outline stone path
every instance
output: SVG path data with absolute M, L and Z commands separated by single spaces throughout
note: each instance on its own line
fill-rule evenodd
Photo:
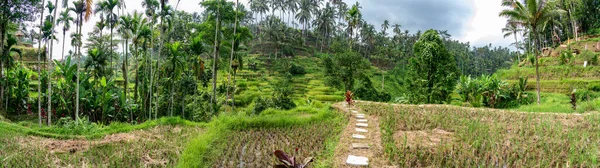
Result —
M 367 116 L 365 114 L 361 114 L 356 107 L 349 107 L 346 103 L 342 103 L 342 107 L 348 109 L 350 116 L 351 120 L 355 120 L 356 124 L 351 126 L 355 127 L 351 137 L 352 139 L 351 147 L 348 155 L 344 163 L 348 166 L 369 166 L 369 159 L 367 156 L 361 155 L 370 150 L 370 146 L 369 142 L 372 142 L 371 137 L 365 136 L 374 128 L 369 128 Z

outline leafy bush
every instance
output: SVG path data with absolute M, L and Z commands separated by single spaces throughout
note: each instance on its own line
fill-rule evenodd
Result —
M 500 80 L 494 75 L 490 76 L 488 75 L 482 75 L 480 78 L 474 79 L 467 76 L 462 76 L 459 81 L 456 91 L 462 98 L 464 102 L 461 106 L 478 107 L 482 104 L 487 107 L 496 108 L 510 108 L 517 107 L 521 105 L 529 104 L 533 102 L 533 98 L 527 96 L 525 92 L 527 84 L 527 78 L 520 78 L 518 83 L 517 83 L 511 87 L 505 82 Z
M 360 83 L 355 92 L 354 92 L 357 97 L 363 100 L 373 101 L 382 102 L 386 102 L 391 100 L 391 96 L 389 94 L 382 92 L 377 91 L 372 85 L 372 83 L 370 79 L 365 75 L 363 75 L 360 80 Z
M 576 93 L 575 92 L 578 101 L 586 101 L 595 99 L 599 97 L 600 97 L 600 93 L 585 89 L 580 89 L 582 90 L 577 90 Z
M 583 51 L 580 55 L 580 57 L 586 61 L 588 61 L 588 64 L 593 65 L 598 65 L 598 54 L 595 53 L 591 51 L 587 50 Z
M 77 135 L 89 134 L 93 133 L 99 129 L 100 127 L 95 123 L 88 121 L 90 120 L 85 117 L 79 119 L 81 120 L 77 121 L 76 121 L 69 117 L 63 117 L 59 119 L 54 127 L 56 127 L 59 129 L 56 129 L 58 133 L 67 133 Z
M 571 51 L 570 50 L 566 50 L 562 52 L 559 57 L 560 62 L 560 66 L 561 65 L 569 64 L 571 61 L 573 57 L 573 55 Z
M 253 114 L 257 115 L 259 114 L 268 108 L 270 108 L 274 106 L 274 102 L 273 104 L 272 99 L 260 97 L 258 97 L 258 98 L 254 100 L 254 105 Z
M 529 54 L 531 55 L 528 55 L 527 59 L 528 59 L 532 66 L 535 66 L 535 58 L 536 60 L 535 55 Z
M 289 71 L 290 74 L 295 75 L 305 75 L 306 73 L 305 68 L 294 63 L 293 63 L 290 68 Z
M 283 47 L 281 52 L 282 56 L 287 57 L 294 57 L 296 54 L 296 50 L 290 45 L 287 45 L 283 46 Z
M 600 92 L 600 84 L 589 84 L 587 87 L 587 89 L 592 91 L 599 92 Z

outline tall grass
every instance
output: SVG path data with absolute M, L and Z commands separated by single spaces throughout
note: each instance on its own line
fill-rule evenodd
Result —
M 600 141 L 593 140 L 600 136 L 600 115 L 595 113 L 586 115 L 547 114 L 510 112 L 490 109 L 477 109 L 448 106 L 415 106 L 399 105 L 365 104 L 358 104 L 368 113 L 379 115 L 381 119 L 382 139 L 386 155 L 392 163 L 404 167 L 596 167 L 600 166 L 597 160 Z M 418 132 L 429 132 L 423 139 L 435 138 L 435 133 L 431 133 L 432 130 L 443 130 L 449 133 L 448 137 L 438 142 L 432 141 L 433 145 L 414 140 L 406 136 L 397 136 Z
M 345 122 L 339 114 L 330 110 L 329 107 L 321 109 L 316 109 L 307 106 L 286 111 L 276 110 L 267 110 L 263 114 L 256 116 L 234 115 L 222 115 L 214 119 L 209 125 L 206 132 L 189 141 L 188 145 L 181 157 L 178 167 L 211 167 L 221 161 L 226 153 L 237 152 L 241 155 L 243 151 L 231 151 L 233 146 L 229 146 L 232 141 L 231 136 L 235 136 L 246 131 L 259 129 L 268 131 L 271 130 L 286 130 L 296 132 L 292 139 L 301 141 L 305 139 L 309 140 L 314 133 L 310 128 L 314 125 L 320 123 L 330 125 L 333 132 L 328 133 L 326 138 L 319 145 L 327 144 L 317 153 L 324 153 L 317 157 L 317 161 L 322 167 L 327 167 L 326 163 L 331 161 L 333 155 L 332 152 L 340 132 L 342 123 Z M 257 137 L 247 142 L 255 145 L 260 144 L 270 144 L 270 141 L 277 140 L 277 138 L 266 141 L 267 137 Z M 297 146 L 300 148 L 313 149 L 313 146 Z M 271 155 L 271 153 L 263 153 L 260 155 Z M 261 165 L 259 166 L 269 167 L 274 165 Z

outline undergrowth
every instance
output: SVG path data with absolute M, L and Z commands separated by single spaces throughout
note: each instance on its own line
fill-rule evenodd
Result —
M 327 124 L 331 132 L 323 136 L 323 141 L 312 145 L 325 145 L 322 147 L 313 148 L 313 146 L 297 146 L 301 151 L 303 148 L 312 149 L 321 149 L 316 153 L 321 153 L 315 160 L 316 167 L 328 167 L 333 161 L 333 152 L 342 129 L 342 126 L 345 121 L 339 114 L 330 110 L 329 106 L 320 109 L 306 106 L 286 111 L 276 110 L 267 110 L 260 115 L 252 116 L 248 116 L 240 114 L 222 115 L 213 119 L 206 129 L 205 133 L 190 140 L 186 149 L 181 156 L 178 167 L 210 167 L 217 164 L 216 160 L 221 162 L 226 151 L 232 152 L 230 146 L 228 146 L 231 141 L 230 136 L 257 129 L 264 130 L 296 130 L 296 136 L 292 137 L 293 140 L 302 141 L 307 141 L 315 137 L 311 136 L 315 133 L 307 130 L 316 124 Z M 270 144 L 261 138 L 253 138 L 250 143 L 257 144 Z M 271 153 L 264 153 L 263 151 L 262 155 L 271 155 Z M 275 138 L 270 141 L 284 140 Z M 273 165 L 259 165 L 266 167 Z M 284 145 L 278 148 L 286 148 Z M 232 151 L 235 153 L 243 151 Z

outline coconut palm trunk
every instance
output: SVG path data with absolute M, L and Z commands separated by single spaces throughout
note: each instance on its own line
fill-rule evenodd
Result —
M 234 28 L 232 42 L 231 53 L 229 63 L 230 63 L 228 79 L 227 84 L 228 86 L 230 83 L 230 75 L 232 74 L 233 68 L 233 57 L 235 52 L 234 48 L 235 44 L 235 40 L 237 28 L 238 16 L 237 18 L 238 6 L 239 2 L 240 1 L 236 0 L 235 20 L 234 24 Z M 235 110 L 235 101 L 234 97 L 235 95 L 235 85 L 234 83 L 233 88 L 234 88 L 231 95 L 232 99 L 232 111 Z M 229 95 L 229 87 L 227 87 L 227 95 Z
M 44 7 L 45 1 L 42 1 L 40 20 L 40 26 L 38 40 L 38 52 L 37 63 L 38 83 L 38 107 L 39 126 L 41 127 L 42 125 L 41 105 L 41 84 L 42 86 L 41 79 L 41 64 L 38 62 L 40 62 L 41 52 L 41 38 L 43 22 L 44 19 L 42 19 L 44 14 Z M 3 87 L 2 90 L 4 90 Z

